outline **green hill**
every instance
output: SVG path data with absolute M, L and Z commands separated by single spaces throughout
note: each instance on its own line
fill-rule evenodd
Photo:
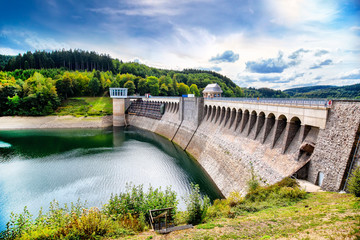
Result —
M 360 99 L 360 84 L 352 84 L 354 85 L 342 86 L 315 86 L 299 88 L 294 88 L 285 90 L 283 91 L 291 97 L 298 98 L 319 98 L 346 99 Z

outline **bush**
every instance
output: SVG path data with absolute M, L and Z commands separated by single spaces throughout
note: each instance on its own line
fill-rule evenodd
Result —
M 306 197 L 306 192 L 300 189 L 298 184 L 295 179 L 288 178 L 284 178 L 283 180 L 275 184 L 268 186 L 259 186 L 253 190 L 248 192 L 244 200 L 239 202 L 232 210 L 236 215 L 240 215 L 249 212 L 256 212 L 267 208 L 283 206 L 287 206 L 297 201 Z
M 360 166 L 358 166 L 352 173 L 350 178 L 349 179 L 347 190 L 351 193 L 355 195 L 356 197 L 360 197 Z
M 178 201 L 176 192 L 169 187 L 164 191 L 161 190 L 161 187 L 155 189 L 150 187 L 148 191 L 144 193 L 143 186 L 144 185 L 134 186 L 130 184 L 126 186 L 126 191 L 117 195 L 112 195 L 108 203 L 109 204 L 104 205 L 104 213 L 113 218 L 119 220 L 130 215 L 136 218 L 143 218 L 145 222 L 149 217 L 149 210 L 154 209 L 159 209 L 164 208 L 173 207 L 173 214 L 176 213 Z
M 145 194 L 142 185 L 138 186 L 127 185 L 127 192 L 112 196 L 108 204 L 106 204 L 102 210 L 95 208 L 86 209 L 85 204 L 79 201 L 75 204 L 71 204 L 70 208 L 66 205 L 61 208 L 56 200 L 50 203 L 49 211 L 43 214 L 41 209 L 38 216 L 33 220 L 32 216 L 25 206 L 24 212 L 20 214 L 12 214 L 11 219 L 7 224 L 7 229 L 0 233 L 0 239 L 79 239 L 98 239 L 102 237 L 109 237 L 113 238 L 126 236 L 142 230 L 146 229 L 150 209 L 158 208 L 173 207 L 175 213 L 177 205 L 176 193 L 169 188 L 165 190 L 150 188 Z
M 188 197 L 185 200 L 187 211 L 188 216 L 187 217 L 187 222 L 195 225 L 201 223 L 204 219 L 206 215 L 208 209 L 210 205 L 210 200 L 208 196 L 204 196 L 204 198 L 201 197 L 199 184 L 194 185 L 192 182 L 191 186 L 192 190 Z

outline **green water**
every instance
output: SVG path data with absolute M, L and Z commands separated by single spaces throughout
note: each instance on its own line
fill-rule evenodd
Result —
M 154 187 L 163 187 L 170 186 L 177 192 L 180 203 L 180 208 L 184 209 L 183 197 L 189 193 L 191 182 L 199 184 L 203 194 L 207 194 L 212 199 L 220 198 L 221 194 L 197 162 L 189 158 L 186 153 L 169 141 L 153 133 L 131 127 L 125 129 L 121 128 L 109 129 L 26 130 L 0 131 L 0 230 L 3 230 L 11 212 L 21 212 L 26 205 L 35 217 L 41 207 L 48 208 L 49 203 L 54 199 L 58 200 L 61 204 L 75 202 L 79 198 L 88 202 L 88 206 L 101 206 L 106 203 L 112 193 L 118 193 L 125 190 L 126 183 L 141 184 L 146 188 L 150 185 Z

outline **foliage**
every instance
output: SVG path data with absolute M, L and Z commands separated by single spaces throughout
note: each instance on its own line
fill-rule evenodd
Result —
M 8 71 L 12 71 L 16 69 L 30 69 L 65 68 L 71 70 L 86 70 L 91 71 L 95 69 L 96 70 L 106 71 L 113 70 L 113 65 L 112 60 L 109 55 L 99 54 L 93 51 L 91 52 L 80 50 L 63 50 L 59 51 L 54 51 L 50 52 L 42 51 L 36 51 L 33 53 L 29 51 L 24 54 L 20 54 L 15 57 L 11 57 L 10 59 L 4 59 L 8 61 L 5 67 L 4 65 L 4 70 Z
M 63 102 L 61 106 L 58 108 L 54 114 L 60 116 L 70 115 L 78 117 L 81 116 L 103 116 L 112 114 L 112 99 L 107 97 L 82 97 L 78 98 L 70 98 Z
M 183 83 L 179 83 L 178 86 L 179 95 L 181 96 L 183 95 L 187 95 L 190 91 L 189 87 L 185 84 Z
M 346 86 L 313 86 L 309 87 L 297 88 L 288 89 L 284 91 L 287 94 L 292 97 L 299 98 L 316 98 L 339 99 L 360 99 L 360 83 Z
M 57 201 L 51 202 L 48 212 L 44 214 L 41 209 L 38 216 L 34 220 L 25 206 L 24 212 L 20 214 L 11 214 L 11 218 L 7 225 L 6 230 L 0 234 L 0 239 L 93 239 L 99 239 L 100 237 L 113 238 L 134 234 L 147 228 L 147 221 L 150 209 L 170 207 L 174 207 L 175 214 L 177 205 L 176 194 L 170 187 L 164 191 L 150 187 L 148 192 L 144 192 L 142 185 L 138 186 L 128 185 L 126 192 L 117 195 L 113 195 L 107 204 L 102 209 L 94 208 L 87 209 L 84 203 L 79 201 L 75 204 L 71 203 L 70 207 L 67 206 L 61 207 Z
M 176 198 L 177 197 L 176 192 L 169 187 L 164 191 L 159 188 L 154 189 L 151 185 L 147 192 L 144 192 L 143 185 L 135 186 L 130 184 L 126 186 L 126 191 L 117 195 L 112 195 L 108 203 L 104 207 L 104 213 L 111 217 L 116 219 L 120 219 L 126 217 L 130 215 L 138 218 L 139 219 L 149 219 L 149 210 L 154 209 L 158 209 L 172 207 L 174 208 L 174 215 L 176 212 L 178 202 Z
M 206 196 L 202 197 L 200 193 L 200 189 L 198 184 L 194 185 L 192 182 L 191 186 L 192 190 L 188 197 L 185 200 L 187 211 L 188 216 L 187 217 L 187 222 L 195 225 L 201 223 L 204 219 L 206 215 L 208 209 L 210 205 L 210 199 Z
M 133 81 L 129 80 L 124 84 L 124 88 L 128 88 L 128 95 L 133 95 L 135 92 L 135 85 Z
M 353 171 L 349 180 L 347 188 L 348 191 L 353 194 L 357 197 L 360 197 L 360 166 L 356 166 L 358 167 L 354 170 Z
M 197 97 L 201 96 L 200 95 L 200 93 L 196 84 L 192 84 L 190 87 L 189 92 L 193 94 Z
M 247 183 L 248 191 L 248 192 L 255 191 L 259 186 L 260 188 L 260 180 L 259 180 L 257 175 L 255 174 L 254 169 L 252 163 L 249 164 L 251 164 L 250 168 L 251 168 L 250 174 L 251 172 L 251 176 Z

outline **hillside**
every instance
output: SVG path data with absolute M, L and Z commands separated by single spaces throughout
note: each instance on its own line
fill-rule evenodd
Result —
M 296 88 L 284 90 L 284 93 L 288 94 L 290 97 L 301 98 L 325 98 L 330 99 L 328 98 L 335 99 L 360 99 L 360 84 L 352 84 L 354 85 L 342 86 L 315 86 L 299 88 Z

